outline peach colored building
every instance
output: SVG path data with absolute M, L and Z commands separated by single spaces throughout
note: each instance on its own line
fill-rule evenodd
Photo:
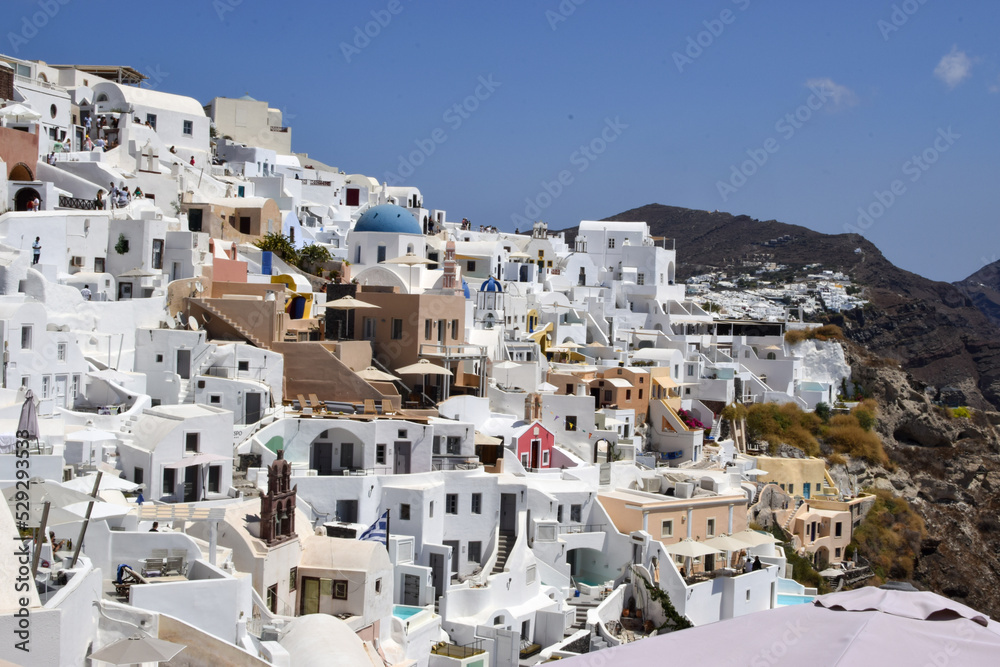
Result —
M 852 539 L 854 525 L 860 521 L 864 514 L 864 508 L 874 502 L 874 496 L 866 494 L 844 501 L 813 499 L 805 502 L 793 510 L 789 510 L 778 514 L 778 520 L 785 522 L 786 530 L 792 534 L 792 544 L 798 553 L 811 555 L 815 564 L 837 564 L 845 559 L 846 549 Z
M 650 378 L 649 373 L 642 369 L 632 368 L 608 368 L 600 371 L 596 378 L 590 382 L 590 392 L 595 398 L 599 408 L 614 406 L 621 410 L 634 409 L 636 417 L 636 424 L 640 424 L 645 422 L 648 410 L 650 391 Z
M 626 534 L 642 529 L 666 547 L 687 538 L 702 541 L 711 537 L 741 531 L 747 528 L 747 497 L 741 494 L 701 496 L 690 498 L 671 497 L 638 491 L 618 489 L 613 491 L 598 493 L 598 499 L 619 531 Z M 722 556 L 714 557 L 710 555 L 700 562 L 695 558 L 692 572 L 715 569 Z
M 199 201 L 191 201 L 191 194 L 185 194 L 181 206 L 181 211 L 187 214 L 189 231 L 208 233 L 210 237 L 238 243 L 251 243 L 270 232 L 282 232 L 282 218 L 277 203 L 272 199 L 261 197 L 241 197 L 203 198 Z

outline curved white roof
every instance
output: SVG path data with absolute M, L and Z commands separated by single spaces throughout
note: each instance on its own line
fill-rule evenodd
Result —
M 93 86 L 95 97 L 99 96 L 102 92 L 109 95 L 116 94 L 116 96 L 133 105 L 147 107 L 153 107 L 190 116 L 205 117 L 204 109 L 201 104 L 193 98 L 150 89 L 123 85 L 112 82 L 100 82 Z
M 288 623 L 289 629 L 280 640 L 280 644 L 289 653 L 290 663 L 299 667 L 382 667 L 382 661 L 375 662 L 364 643 L 344 621 L 326 614 L 310 614 L 296 618 Z

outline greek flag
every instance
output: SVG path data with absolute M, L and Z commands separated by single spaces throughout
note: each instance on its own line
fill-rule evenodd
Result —
M 364 540 L 379 541 L 387 545 L 388 509 L 367 529 L 359 536 L 358 540 Z

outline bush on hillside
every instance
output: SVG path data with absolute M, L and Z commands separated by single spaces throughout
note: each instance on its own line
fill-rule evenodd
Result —
M 885 490 L 870 490 L 876 497 L 875 502 L 862 524 L 854 531 L 854 539 L 861 554 L 869 560 L 876 576 L 883 582 L 888 579 L 908 580 L 912 578 L 922 539 L 926 536 L 926 528 L 923 520 L 906 501 Z
M 786 331 L 784 338 L 786 343 L 791 345 L 806 340 L 817 340 L 821 341 L 836 340 L 843 340 L 845 339 L 842 329 L 836 325 L 828 324 L 823 326 L 806 329 L 793 329 Z

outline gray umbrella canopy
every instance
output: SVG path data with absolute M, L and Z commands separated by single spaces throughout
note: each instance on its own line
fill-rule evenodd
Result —
M 37 413 L 34 400 L 34 394 L 29 388 L 25 393 L 25 398 L 22 406 L 17 429 L 19 433 L 26 432 L 28 438 L 38 439 L 38 428 Z
M 167 662 L 187 647 L 186 646 L 139 634 L 127 638 L 111 643 L 95 651 L 88 657 L 92 660 L 96 660 L 116 665 L 128 665 L 136 663 L 155 662 Z
M 61 508 L 71 504 L 91 501 L 92 497 L 84 493 L 63 487 L 59 483 L 39 478 L 33 478 L 28 481 L 27 499 L 23 497 L 24 491 L 15 485 L 4 488 L 3 493 L 8 504 L 12 510 L 16 507 L 15 503 L 27 500 L 29 504 L 29 516 L 26 527 L 39 527 L 45 502 L 49 502 L 52 508 Z

